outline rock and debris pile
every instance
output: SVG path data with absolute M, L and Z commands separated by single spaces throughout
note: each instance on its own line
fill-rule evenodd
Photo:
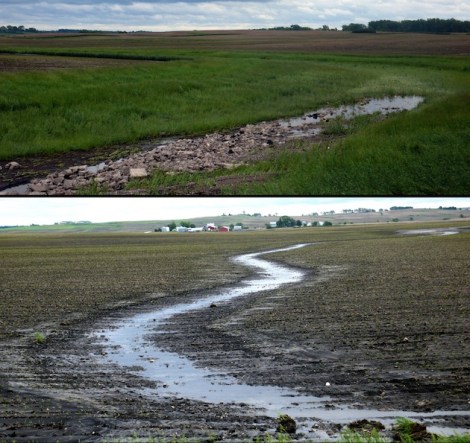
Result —
M 85 165 L 74 166 L 62 171 L 58 171 L 50 174 L 45 179 L 36 179 L 30 182 L 26 194 L 33 195 L 73 195 L 80 189 L 96 185 L 111 193 L 123 190 L 129 181 L 135 178 L 144 178 L 157 169 L 168 173 L 210 171 L 221 168 L 231 169 L 251 160 L 258 158 L 271 149 L 282 146 L 291 138 L 291 128 L 278 122 L 264 122 L 259 124 L 248 125 L 230 133 L 213 133 L 202 137 L 178 139 L 158 145 L 151 149 L 115 161 L 109 160 L 93 166 Z

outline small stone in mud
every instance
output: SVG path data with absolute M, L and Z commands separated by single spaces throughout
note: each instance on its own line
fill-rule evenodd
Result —
M 295 434 L 296 432 L 296 424 L 295 420 L 286 414 L 282 414 L 276 419 L 277 425 L 276 433 L 277 432 L 291 434 Z
M 415 411 L 416 410 L 428 412 L 431 412 L 432 410 L 431 404 L 429 401 L 421 400 L 416 400 L 414 404 Z
M 20 168 L 22 166 L 17 162 L 13 161 L 6 164 L 5 167 L 8 170 L 12 170 Z
M 210 308 L 215 308 L 218 306 L 214 303 L 213 302 L 210 306 Z
M 385 427 L 381 422 L 377 421 L 362 419 L 364 420 L 358 420 L 353 422 L 349 424 L 349 428 L 354 431 L 371 433 L 374 430 L 378 431 L 385 430 Z

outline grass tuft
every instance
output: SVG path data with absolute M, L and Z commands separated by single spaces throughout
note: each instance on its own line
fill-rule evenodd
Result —
M 44 334 L 40 332 L 35 332 L 34 336 L 36 344 L 44 344 L 46 342 L 46 338 Z

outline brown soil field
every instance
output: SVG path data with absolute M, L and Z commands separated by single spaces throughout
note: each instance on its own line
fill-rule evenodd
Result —
M 0 37 L 0 48 L 24 46 L 32 48 L 90 48 L 103 49 L 117 47 L 132 49 L 155 49 L 222 50 L 297 52 L 320 54 L 402 55 L 470 55 L 470 34 L 453 34 L 443 35 L 433 34 L 399 33 L 356 34 L 347 32 L 323 31 L 278 31 L 244 30 L 222 31 L 210 30 L 212 31 L 145 33 L 110 35 L 75 35 L 73 39 L 71 35 L 62 36 L 45 34 L 10 37 Z
M 466 35 L 453 35 L 405 34 L 386 33 L 370 34 L 357 34 L 338 32 L 308 31 L 247 31 L 235 32 L 208 34 L 201 36 L 193 36 L 186 34 L 173 34 L 174 38 L 179 40 L 177 46 L 187 45 L 193 49 L 203 48 L 208 49 L 254 50 L 317 53 L 391 55 L 469 55 L 470 38 Z M 189 39 L 197 40 L 193 43 L 187 43 L 180 40 Z
M 263 292 L 208 309 L 175 317 L 168 326 L 168 333 L 159 334 L 159 346 L 180 352 L 201 366 L 227 371 L 248 384 L 294 387 L 307 394 L 331 396 L 334 404 L 352 403 L 357 408 L 395 409 L 416 411 L 469 410 L 470 358 L 468 320 L 470 313 L 468 278 L 470 231 L 465 222 L 413 223 L 295 230 L 291 229 L 226 234 L 170 235 L 111 234 L 1 235 L 0 250 L 2 254 L 0 328 L 0 441 L 101 441 L 115 438 L 182 435 L 204 438 L 212 436 L 234 442 L 275 431 L 275 420 L 254 413 L 242 405 L 212 404 L 180 398 L 142 397 L 141 389 L 150 383 L 129 372 L 98 359 L 103 349 L 91 340 L 89 333 L 113 324 L 116 319 L 198 298 L 217 287 L 227 287 L 253 272 L 228 260 L 232 255 L 307 242 L 313 244 L 300 250 L 272 254 L 269 258 L 306 271 L 306 280 L 273 291 Z M 401 235 L 398 230 L 436 227 L 459 227 L 460 234 L 445 236 Z M 470 416 L 447 416 L 442 425 L 470 430 Z M 328 433 L 338 433 L 340 425 L 319 420 L 315 426 Z M 45 333 L 44 345 L 34 341 L 34 331 Z
M 0 54 L 0 72 L 36 71 L 63 69 L 74 69 L 127 66 L 131 63 L 143 63 L 134 61 L 110 59 L 86 58 L 55 56 L 23 55 Z M 151 61 L 150 63 L 156 63 Z

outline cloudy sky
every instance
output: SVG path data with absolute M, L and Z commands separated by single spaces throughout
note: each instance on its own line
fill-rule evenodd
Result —
M 195 217 L 220 215 L 224 213 L 239 214 L 245 212 L 249 214 L 258 213 L 265 215 L 273 214 L 295 216 L 333 210 L 338 212 L 344 209 L 355 209 L 361 207 L 376 209 L 387 209 L 393 206 L 411 206 L 415 208 L 436 208 L 443 206 L 470 207 L 470 198 L 280 198 L 276 197 L 256 198 L 213 198 L 209 197 L 187 198 L 118 198 L 111 197 L 87 198 L 49 198 L 1 198 L 0 226 L 28 225 L 33 224 L 50 224 L 67 220 L 74 221 L 85 220 L 94 222 L 148 220 L 182 220 Z
M 247 29 L 296 24 L 313 27 L 327 26 L 340 28 L 344 24 L 348 24 L 352 22 L 365 24 L 372 20 L 383 19 L 399 20 L 425 18 L 454 18 L 467 21 L 470 17 L 470 2 L 465 0 L 377 0 L 129 0 L 0 0 L 0 25 L 22 25 L 43 30 L 51 30 L 61 28 L 115 30 L 129 31 L 138 30 L 158 31 L 208 29 Z

